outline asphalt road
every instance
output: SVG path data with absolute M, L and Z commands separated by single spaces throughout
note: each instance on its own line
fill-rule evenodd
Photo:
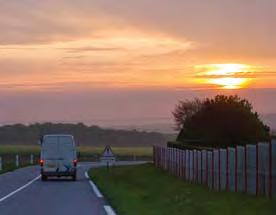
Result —
M 3 215 L 61 215 L 106 215 L 106 212 L 103 207 L 107 204 L 104 198 L 97 197 L 90 184 L 88 179 L 85 176 L 85 171 L 92 167 L 96 167 L 100 164 L 94 163 L 83 163 L 79 165 L 78 170 L 77 181 L 75 182 L 64 178 L 60 179 L 54 179 L 44 182 L 39 179 L 35 180 L 34 179 L 39 176 L 39 167 L 36 166 L 23 168 L 6 174 L 0 175 L 0 214 Z M 27 187 L 15 193 L 12 193 L 19 188 L 31 182 Z M 123 162 L 118 165 L 125 165 L 134 164 L 133 162 Z

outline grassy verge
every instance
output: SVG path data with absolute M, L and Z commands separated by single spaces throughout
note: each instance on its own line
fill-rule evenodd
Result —
M 172 176 L 156 168 L 151 164 L 137 166 L 115 167 L 108 170 L 104 168 L 90 170 L 89 174 L 96 183 L 111 204 L 120 215 L 173 215 L 179 215 L 183 214 L 190 215 L 206 214 L 215 215 L 230 215 L 234 214 L 239 215 L 264 215 L 275 214 L 276 208 L 275 200 L 272 201 L 264 198 L 258 198 L 240 193 L 220 192 L 210 191 L 204 186 L 187 183 L 182 180 Z
M 0 171 L 0 175 L 7 172 L 13 171 L 19 168 L 25 167 L 31 165 L 29 164 L 25 164 L 18 166 L 20 167 L 15 167 L 17 166 L 13 163 L 7 163 L 9 164 L 5 164 L 3 167 L 3 169 L 4 170 Z

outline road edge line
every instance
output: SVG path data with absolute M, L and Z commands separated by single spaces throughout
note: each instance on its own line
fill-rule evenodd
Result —
M 103 198 L 103 196 L 95 184 L 91 179 L 89 179 L 89 183 L 91 186 L 95 194 L 98 198 Z M 85 177 L 89 178 L 89 176 L 87 172 L 85 172 Z
M 37 180 L 42 176 L 40 175 L 30 181 L 26 184 L 20 187 L 7 195 L 1 198 L 0 197 L 0 202 L 2 202 L 12 196 L 24 189 L 31 185 L 31 184 Z
M 94 181 L 89 180 L 89 182 L 94 192 L 98 198 L 103 198 L 103 196 L 97 187 L 93 182 Z
M 110 215 L 116 215 L 115 211 L 113 210 L 111 206 L 107 205 L 104 205 L 104 208 L 107 214 Z
M 87 171 L 85 172 L 85 176 L 88 180 L 89 177 Z

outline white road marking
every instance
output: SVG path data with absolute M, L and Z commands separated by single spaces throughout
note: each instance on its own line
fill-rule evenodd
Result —
M 85 176 L 88 180 L 89 177 L 87 172 L 85 172 Z
M 89 180 L 89 182 L 94 192 L 98 198 L 103 198 L 103 196 L 97 187 L 94 183 L 93 181 Z M 85 172 L 85 177 L 88 178 L 89 178 L 89 176 L 87 172 Z
M 94 192 L 98 198 L 103 198 L 103 196 L 95 184 L 90 180 L 89 182 Z
M 113 210 L 111 206 L 105 205 L 104 208 L 107 214 L 108 215 L 116 215 L 115 211 Z
M 103 196 L 97 187 L 94 183 L 93 181 L 89 180 L 89 182 L 94 192 L 98 198 L 103 198 Z M 115 211 L 113 210 L 111 206 L 108 205 L 104 205 L 104 208 L 107 214 L 108 215 L 116 215 Z M 87 172 L 85 172 L 85 177 L 88 178 L 89 178 L 89 176 Z
M 5 196 L 0 199 L 0 203 L 1 202 L 5 200 L 19 192 L 27 187 L 37 180 L 42 176 L 40 175 L 30 181 L 26 184 L 12 192 Z

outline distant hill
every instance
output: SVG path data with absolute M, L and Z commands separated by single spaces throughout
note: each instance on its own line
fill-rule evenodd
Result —
M 75 138 L 78 144 L 88 146 L 102 146 L 106 145 L 117 146 L 144 146 L 161 145 L 166 144 L 167 140 L 172 136 L 163 134 L 156 132 L 149 132 L 133 130 L 125 130 L 107 129 L 101 128 L 97 126 L 87 126 L 81 123 L 75 124 L 61 124 L 45 123 L 41 124 L 37 123 L 36 124 L 26 125 L 20 124 L 0 126 L 0 144 L 16 144 L 33 145 L 37 144 L 39 139 L 40 135 L 53 133 L 72 134 Z

